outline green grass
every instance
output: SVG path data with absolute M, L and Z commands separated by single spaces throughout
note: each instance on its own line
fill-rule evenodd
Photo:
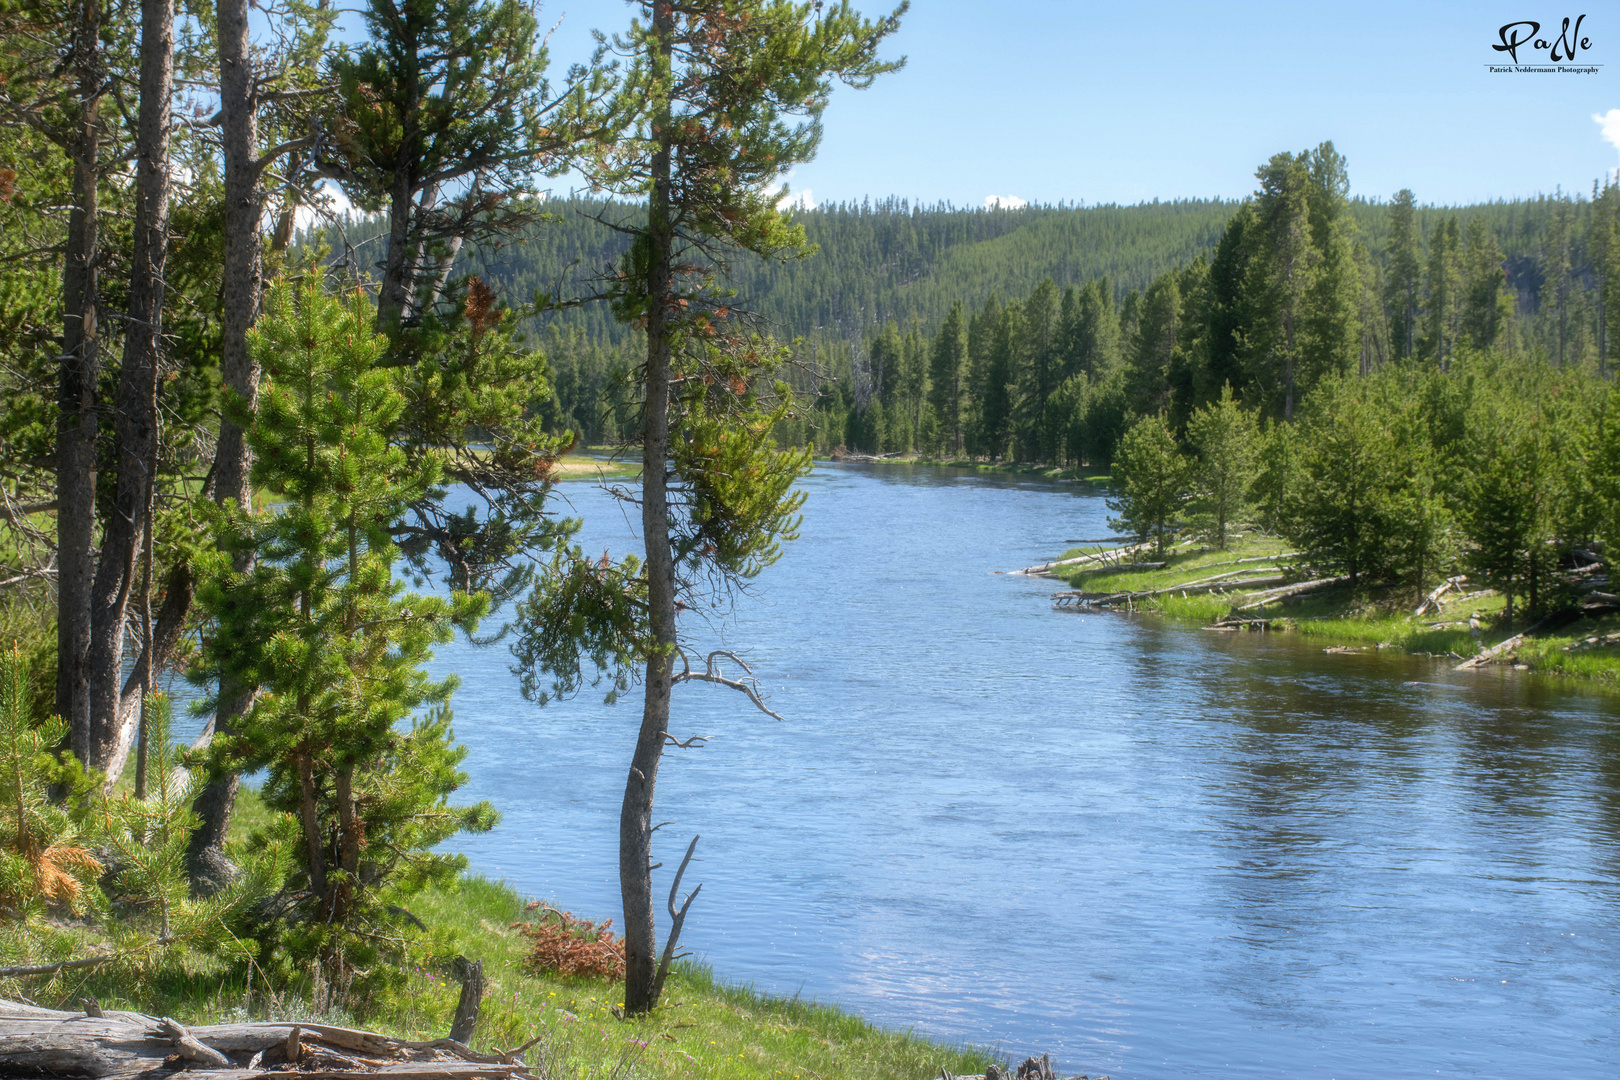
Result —
M 1469 657 L 1480 648 L 1468 628 L 1469 615 L 1477 615 L 1484 626 L 1483 645 L 1490 646 L 1511 636 L 1503 624 L 1504 599 L 1499 595 L 1447 595 L 1442 611 L 1415 618 L 1410 615 L 1420 599 L 1415 590 L 1379 589 L 1353 591 L 1344 587 L 1282 600 L 1246 614 L 1270 619 L 1270 629 L 1291 631 L 1325 643 L 1370 646 L 1415 654 Z M 1168 547 L 1163 568 L 1138 570 L 1090 567 L 1067 577 L 1072 588 L 1090 593 L 1139 592 L 1173 588 L 1243 566 L 1221 566 L 1234 560 L 1286 554 L 1286 542 L 1256 532 L 1233 537 L 1224 552 L 1193 541 Z M 1620 687 L 1620 641 L 1573 649 L 1592 637 L 1620 633 L 1620 617 L 1581 621 L 1563 631 L 1529 638 L 1506 659 L 1536 670 Z M 1135 603 L 1138 611 L 1154 611 L 1173 620 L 1205 626 L 1215 623 L 1251 597 L 1237 581 L 1226 594 L 1207 593 L 1184 596 L 1171 592 Z M 1096 552 L 1096 545 L 1067 550 L 1060 560 Z M 1137 556 L 1141 561 L 1161 561 L 1150 549 Z
M 1620 687 L 1620 640 L 1605 643 L 1605 639 L 1620 639 L 1620 618 L 1613 615 L 1594 620 L 1582 620 L 1558 632 L 1528 639 L 1516 650 L 1516 661 L 1527 664 L 1534 670 L 1586 680 L 1614 687 Z M 1586 644 L 1595 638 L 1600 640 L 1595 646 Z
M 704 966 L 681 961 L 671 972 L 660 1007 L 647 1017 L 623 1021 L 612 1010 L 622 1002 L 623 983 L 529 972 L 524 965 L 528 942 L 510 924 L 532 918 L 523 896 L 504 884 L 470 874 L 445 887 L 426 890 L 408 905 L 429 930 L 416 938 L 395 985 L 345 1009 L 314 1009 L 308 982 L 271 987 L 209 957 L 170 950 L 156 970 L 114 966 L 24 980 L 0 980 L 0 997 L 22 994 L 48 1007 L 76 1009 L 82 997 L 95 997 L 104 1008 L 131 1009 L 197 1024 L 242 1019 L 246 1016 L 357 1025 L 406 1039 L 426 1040 L 446 1035 L 461 988 L 448 974 L 449 961 L 459 953 L 484 963 L 486 994 L 472 1046 L 478 1050 L 512 1049 L 541 1034 L 556 1077 L 607 1078 L 626 1073 L 649 1080 L 879 1080 L 927 1080 L 945 1068 L 954 1074 L 982 1074 L 995 1057 L 984 1050 L 932 1041 L 909 1032 L 882 1029 L 838 1007 L 727 984 Z M 51 930 L 52 942 L 39 944 L 53 955 L 83 955 L 106 942 L 92 928 L 63 922 Z M 246 845 L 250 833 L 270 823 L 273 815 L 252 790 L 243 788 L 233 823 L 232 845 Z

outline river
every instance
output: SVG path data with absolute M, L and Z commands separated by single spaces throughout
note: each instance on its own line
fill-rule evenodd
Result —
M 722 688 L 689 684 L 676 691 L 674 733 L 711 736 L 706 746 L 667 754 L 657 793 L 659 900 L 690 836 L 703 836 L 687 884 L 703 883 L 683 940 L 725 979 L 844 1005 L 877 1022 L 1023 1055 L 1050 1051 L 1061 1070 L 1116 1077 L 1595 1077 L 1620 1075 L 1617 829 L 1620 825 L 1620 697 L 1509 671 L 1459 674 L 1421 657 L 1328 654 L 1293 635 L 1219 634 L 1138 617 L 1053 612 L 1046 596 L 1062 584 L 992 573 L 1039 562 L 1108 530 L 1103 499 L 1073 486 L 987 477 L 945 469 L 822 465 L 809 477 L 802 538 L 711 624 L 690 618 L 693 640 L 745 650 L 781 723 Z M 640 698 L 607 708 L 598 691 L 540 709 L 518 696 L 504 649 L 444 648 L 434 667 L 460 674 L 455 731 L 470 747 L 468 797 L 493 799 L 505 818 L 493 833 L 460 841 L 477 871 L 592 918 L 618 914 L 616 821 Z M 592 484 L 562 487 L 585 522 L 586 549 L 622 552 L 635 541 L 625 511 Z

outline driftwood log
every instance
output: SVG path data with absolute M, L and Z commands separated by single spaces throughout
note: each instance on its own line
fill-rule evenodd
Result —
M 458 1041 L 411 1042 L 365 1031 L 312 1023 L 262 1022 L 185 1027 L 170 1019 L 123 1011 L 104 1011 L 100 1015 L 52 1010 L 0 999 L 0 1077 L 39 1080 L 74 1077 L 96 1080 L 159 1080 L 181 1073 L 196 1080 L 250 1080 L 260 1077 L 307 1080 L 335 1080 L 369 1074 L 425 1080 L 517 1080 L 534 1076 L 516 1054 L 478 1055 Z
M 1107 1075 L 1101 1075 L 1093 1078 L 1083 1074 L 1068 1078 L 1060 1077 L 1051 1062 L 1050 1055 L 1044 1054 L 1039 1058 L 1029 1057 L 1013 1072 L 992 1063 L 983 1076 L 983 1080 L 1111 1080 Z M 939 1080 L 980 1080 L 976 1074 L 957 1076 L 942 1068 Z

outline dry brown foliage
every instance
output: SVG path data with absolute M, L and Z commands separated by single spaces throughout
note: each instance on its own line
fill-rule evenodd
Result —
M 623 979 L 625 968 L 623 939 L 615 937 L 611 932 L 612 918 L 598 924 L 532 901 L 527 906 L 528 910 L 540 909 L 541 915 L 536 922 L 514 922 L 511 927 L 530 940 L 531 946 L 525 964 L 533 972 Z

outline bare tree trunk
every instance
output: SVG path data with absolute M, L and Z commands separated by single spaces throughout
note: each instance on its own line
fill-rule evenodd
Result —
M 113 511 L 107 518 L 91 599 L 90 697 L 91 715 L 91 765 L 106 770 L 108 785 L 116 781 L 126 760 L 129 737 L 121 728 L 124 631 L 151 500 L 157 433 L 152 409 L 160 357 L 169 225 L 169 141 L 174 49 L 172 0 L 142 0 L 134 231 L 127 318 L 114 417 L 117 477 Z
M 410 313 L 416 249 L 409 243 L 413 213 L 414 184 L 409 161 L 403 160 L 397 165 L 390 200 L 390 230 L 382 280 L 380 284 L 377 326 L 378 332 L 393 334 Z
M 99 338 L 99 265 L 100 251 L 98 195 L 100 135 L 99 107 L 104 81 L 100 48 L 101 0 L 85 0 L 75 29 L 72 56 L 78 79 L 78 109 L 68 150 L 73 164 L 72 197 L 63 280 L 64 337 L 59 371 L 57 445 L 58 609 L 58 661 L 57 710 L 68 726 L 72 751 L 85 763 L 91 762 L 93 738 L 90 707 L 89 658 L 91 635 L 90 603 L 94 564 L 96 402 Z
M 656 1004 L 656 933 L 651 876 L 651 817 L 657 774 L 669 721 L 676 636 L 675 581 L 667 498 L 670 396 L 670 328 L 667 323 L 673 301 L 672 258 L 673 229 L 670 220 L 671 151 L 666 133 L 652 163 L 653 186 L 649 201 L 648 346 L 644 402 L 642 520 L 645 545 L 650 632 L 645 678 L 644 712 L 622 802 L 620 828 L 620 873 L 625 933 L 625 1011 L 630 1014 L 648 1013 Z M 654 7 L 654 28 L 658 38 L 658 73 L 668 76 L 674 27 L 671 5 L 659 4 Z M 668 132 L 667 109 L 654 130 Z
M 255 409 L 260 371 L 248 348 L 247 335 L 258 313 L 262 283 L 261 238 L 262 194 L 258 187 L 263 165 L 257 160 L 257 108 L 249 33 L 248 0 L 217 0 L 217 15 L 225 200 L 225 246 L 222 282 L 221 372 L 224 388 Z M 194 888 L 207 892 L 235 875 L 235 867 L 223 856 L 222 845 L 228 832 L 239 780 L 234 773 L 213 778 L 192 804 L 201 819 L 187 848 L 187 869 Z M 220 504 L 233 501 L 243 508 L 250 508 L 249 458 L 244 429 L 227 416 L 222 418 L 214 466 L 214 498 Z M 230 733 L 233 719 L 243 714 L 252 700 L 253 687 L 222 685 L 214 731 Z M 237 571 L 252 569 L 251 552 L 235 558 Z

